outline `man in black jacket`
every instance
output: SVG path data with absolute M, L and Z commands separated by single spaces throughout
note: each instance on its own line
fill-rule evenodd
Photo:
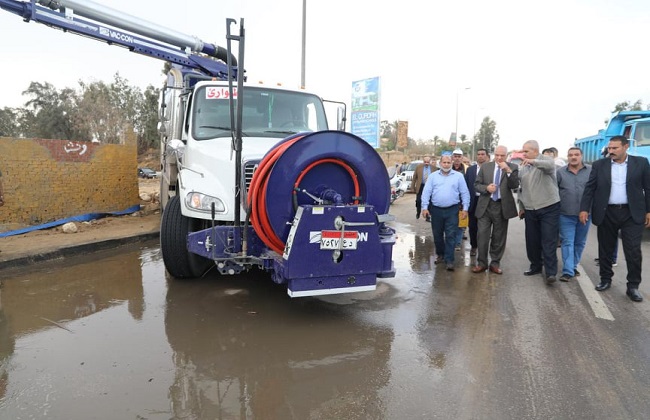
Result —
M 597 232 L 599 247 L 599 260 L 600 282 L 596 287 L 596 291 L 604 291 L 610 288 L 613 274 L 611 257 L 620 231 L 628 271 L 627 276 L 627 295 L 632 301 L 639 302 L 644 299 L 638 290 L 641 279 L 642 258 L 641 247 L 644 226 L 650 228 L 650 164 L 646 158 L 628 155 L 629 141 L 625 136 L 613 136 L 609 142 L 608 147 L 609 156 L 593 163 L 591 173 L 586 185 L 581 202 L 579 218 L 581 223 L 585 224 L 591 211 L 593 224 L 597 226 Z

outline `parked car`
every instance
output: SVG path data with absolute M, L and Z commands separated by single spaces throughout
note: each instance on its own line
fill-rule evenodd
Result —
M 423 161 L 421 160 L 417 160 L 409 163 L 406 167 L 401 173 L 402 179 L 406 181 L 407 186 L 406 184 L 407 191 L 412 191 L 411 187 L 411 183 L 415 168 L 416 168 L 418 164 L 423 163 Z
M 151 179 L 156 178 L 157 175 L 155 171 L 151 169 L 147 168 L 138 168 L 138 177 L 142 178 Z
M 521 163 L 525 157 L 524 153 L 522 152 L 510 152 L 506 160 L 511 163 L 519 165 L 521 165 Z

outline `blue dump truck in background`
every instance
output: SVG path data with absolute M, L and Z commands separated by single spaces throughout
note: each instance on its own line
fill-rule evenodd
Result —
M 643 156 L 650 159 L 650 110 L 640 111 L 621 111 L 612 116 L 607 127 L 601 130 L 595 135 L 575 140 L 574 144 L 582 150 L 585 163 L 591 163 L 603 157 L 602 152 L 604 147 L 606 147 L 613 136 L 622 135 L 630 139 L 630 147 L 628 151 L 629 155 Z

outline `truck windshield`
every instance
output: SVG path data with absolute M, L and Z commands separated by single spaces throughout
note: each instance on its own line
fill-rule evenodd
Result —
M 257 87 L 244 87 L 242 95 L 235 95 L 236 99 L 243 98 L 242 126 L 243 137 L 265 137 L 284 138 L 294 133 L 327 130 L 327 122 L 323 106 L 319 97 L 307 93 Z M 223 85 L 201 86 L 195 93 L 192 111 L 191 130 L 193 138 L 197 140 L 204 140 L 231 136 L 230 110 L 228 87 Z

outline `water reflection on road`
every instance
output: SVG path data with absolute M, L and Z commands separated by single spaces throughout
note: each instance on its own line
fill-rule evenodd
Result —
M 297 299 L 288 298 L 285 289 L 273 284 L 265 273 L 257 272 L 231 278 L 211 274 L 194 281 L 167 280 L 156 243 L 142 249 L 125 249 L 37 267 L 0 275 L 0 411 L 10 418 L 382 418 L 385 410 L 379 396 L 391 377 L 389 362 L 394 333 L 388 324 L 372 315 L 384 305 L 375 299 L 381 292 L 386 302 L 395 291 L 384 283 L 378 292 L 355 295 L 363 305 L 350 305 L 350 296 Z
M 615 323 L 594 318 L 577 282 L 547 287 L 540 278 L 527 278 L 520 274 L 526 267 L 523 224 L 514 224 L 504 260 L 509 262 L 505 274 L 472 273 L 469 249 L 456 253 L 456 270 L 451 272 L 433 264 L 434 248 L 428 224 L 394 223 L 398 235 L 393 253 L 398 277 L 382 280 L 374 292 L 292 299 L 262 271 L 229 278 L 210 273 L 200 280 L 180 281 L 167 278 L 156 242 L 111 251 L 0 273 L 0 418 L 131 419 L 334 419 L 469 418 L 499 419 L 544 418 L 647 418 L 648 327 L 647 306 L 631 304 L 622 290 L 603 296 L 615 315 Z M 594 399 L 604 384 L 618 384 L 608 399 Z M 584 276 L 595 271 L 587 266 Z
M 180 418 L 263 418 L 273 412 L 272 418 L 330 418 L 381 417 L 381 406 L 377 404 L 377 391 L 387 384 L 386 362 L 389 358 L 392 335 L 390 330 L 358 321 L 327 303 L 312 299 L 291 301 L 284 292 L 258 276 L 250 276 L 215 288 L 211 281 L 169 282 L 165 322 L 168 340 L 174 352 L 175 376 L 171 391 L 174 415 Z

